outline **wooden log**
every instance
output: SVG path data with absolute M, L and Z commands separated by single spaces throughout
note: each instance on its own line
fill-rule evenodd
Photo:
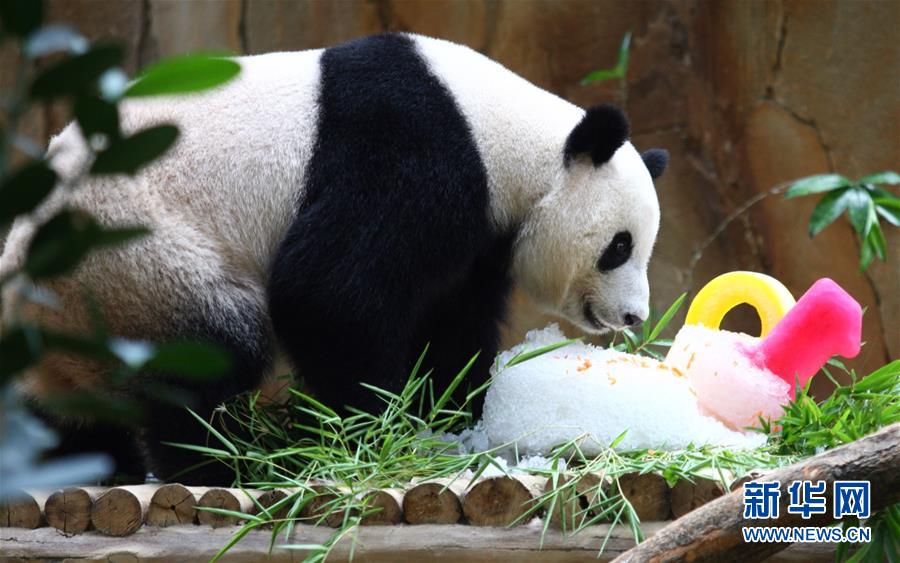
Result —
M 557 487 L 560 491 L 557 501 L 552 507 L 545 507 L 549 512 L 547 516 L 550 520 L 552 526 L 568 531 L 576 529 L 598 514 L 600 495 L 600 491 L 604 489 L 608 491 L 610 482 L 604 479 L 600 473 L 588 473 L 581 476 L 575 484 L 564 488 L 572 477 L 561 475 Z M 553 491 L 553 482 L 552 477 L 547 479 L 544 488 L 545 493 Z
M 33 529 L 43 526 L 46 522 L 44 515 L 44 507 L 49 494 L 43 491 L 27 490 L 24 495 L 9 503 L 0 503 L 0 527 L 11 527 Z
M 367 512 L 377 508 L 377 512 L 372 512 L 361 517 L 361 525 L 396 525 L 401 523 L 403 518 L 401 506 L 403 499 L 402 491 L 394 489 L 386 489 L 382 490 L 371 491 L 362 497 L 367 506 Z
M 146 518 L 146 524 L 151 526 L 166 527 L 174 525 L 195 524 L 198 512 L 196 508 L 202 495 L 207 490 L 203 488 L 196 488 L 192 490 L 180 484 L 166 484 L 160 486 L 152 495 Z
M 734 491 L 739 489 L 746 483 L 760 478 L 771 470 L 754 469 L 742 476 L 738 477 L 737 479 L 733 480 L 729 488 L 730 491 Z
M 257 510 L 253 500 L 253 496 L 259 496 L 262 492 L 249 490 L 218 488 L 209 488 L 199 497 L 196 507 L 201 508 L 212 508 L 221 509 L 248 514 L 252 514 Z M 235 516 L 221 514 L 204 510 L 197 510 L 197 518 L 200 524 L 212 526 L 214 528 L 237 525 L 241 520 Z
M 111 488 L 99 495 L 93 505 L 91 513 L 91 521 L 95 529 L 104 534 L 114 536 L 124 536 L 132 534 L 144 523 L 153 493 L 160 486 L 147 484 Z
M 465 495 L 462 504 L 463 513 L 470 525 L 483 526 L 508 526 L 514 524 L 521 525 L 530 520 L 526 515 L 534 505 L 534 501 L 540 496 L 546 482 L 546 478 L 528 475 L 500 476 L 481 479 L 472 486 Z
M 402 509 L 405 521 L 410 524 L 453 524 L 459 522 L 463 514 L 460 496 L 465 494 L 465 487 L 467 483 L 459 480 L 439 479 L 415 485 L 403 496 Z
M 790 500 L 788 487 L 795 480 L 827 481 L 826 498 L 830 498 L 835 480 L 866 480 L 870 482 L 871 508 L 873 512 L 900 501 L 900 422 L 895 423 L 867 437 L 823 453 L 793 465 L 775 470 L 760 478 L 761 482 L 780 482 L 779 518 L 763 520 L 743 519 L 743 489 L 734 491 L 703 506 L 668 525 L 655 536 L 617 558 L 616 562 L 676 561 L 709 562 L 718 561 L 742 562 L 761 561 L 785 548 L 788 544 L 754 542 L 744 543 L 742 533 L 743 527 L 826 526 L 834 521 L 831 507 L 822 514 L 813 514 L 808 520 L 787 511 Z
M 678 518 L 707 503 L 725 494 L 725 488 L 719 480 L 697 477 L 694 481 L 680 480 L 671 490 L 670 494 L 671 510 L 674 517 Z
M 101 487 L 72 487 L 56 491 L 49 496 L 45 505 L 45 515 L 49 525 L 67 534 L 78 534 L 87 531 L 91 525 L 91 512 L 94 504 L 99 496 L 108 489 Z
M 291 493 L 291 491 L 280 489 L 269 489 L 261 492 L 257 500 L 260 506 L 268 509 L 277 503 L 287 498 Z M 272 520 L 280 520 L 286 518 L 291 507 L 289 503 L 273 513 L 269 512 Z M 258 507 L 254 514 L 262 514 Z
M 330 488 L 325 485 L 313 485 L 311 488 L 314 493 L 304 493 L 314 495 L 306 503 L 301 510 L 300 516 L 304 519 L 306 524 L 323 525 L 334 528 L 342 527 L 344 519 L 344 508 L 337 502 L 340 497 L 334 492 L 335 488 Z
M 670 492 L 668 484 L 662 476 L 654 473 L 641 474 L 637 473 L 631 473 L 620 476 L 616 481 L 619 490 L 631 504 L 639 518 L 642 522 L 651 521 L 659 521 L 668 519 L 670 511 Z

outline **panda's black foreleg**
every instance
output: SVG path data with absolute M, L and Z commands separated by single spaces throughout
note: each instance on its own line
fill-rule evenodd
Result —
M 398 391 L 409 371 L 408 354 L 410 335 L 409 323 L 403 320 L 403 304 L 398 304 L 394 312 L 381 311 L 364 303 L 342 310 L 324 310 L 318 305 L 333 303 L 333 297 L 329 296 L 321 299 L 286 305 L 280 300 L 284 297 L 275 292 L 274 302 L 283 304 L 279 307 L 273 307 L 273 319 L 279 339 L 297 366 L 305 384 L 319 401 L 338 412 L 347 412 L 345 406 L 374 413 L 384 409 L 385 403 L 375 392 L 362 386 L 363 382 L 394 392 Z M 379 302 L 386 298 L 381 294 Z
M 258 386 L 272 362 L 271 339 L 262 313 L 249 304 L 242 310 L 236 310 L 230 315 L 219 310 L 216 315 L 199 315 L 203 320 L 192 323 L 184 331 L 184 340 L 201 340 L 219 347 L 231 357 L 230 370 L 208 382 L 192 381 L 185 377 L 172 374 L 146 374 L 142 377 L 141 400 L 145 413 L 140 442 L 148 471 L 164 481 L 175 481 L 192 485 L 230 485 L 236 477 L 233 467 L 194 451 L 169 445 L 168 443 L 190 444 L 225 449 L 222 443 L 189 413 L 186 407 L 190 408 L 200 417 L 221 431 L 226 417 L 216 416 L 216 410 L 221 404 L 238 394 L 253 389 Z M 228 433 L 243 434 L 242 429 L 232 420 L 227 426 Z M 215 324 L 208 319 L 216 319 Z
M 470 390 L 475 390 L 486 382 L 498 348 L 500 328 L 505 316 L 507 299 L 511 284 L 509 273 L 509 258 L 512 239 L 505 237 L 497 240 L 488 253 L 475 260 L 467 275 L 449 291 L 431 304 L 425 313 L 416 333 L 416 349 L 420 351 L 428 344 L 428 353 L 423 364 L 432 369 L 436 392 L 442 392 L 472 357 L 479 355 L 452 397 L 461 406 Z M 471 405 L 474 421 L 481 417 L 484 393 L 473 398 Z

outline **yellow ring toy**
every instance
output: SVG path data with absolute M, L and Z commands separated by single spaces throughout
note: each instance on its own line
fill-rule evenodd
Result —
M 716 277 L 704 286 L 693 300 L 686 316 L 685 325 L 701 325 L 714 329 L 718 329 L 723 318 L 732 309 L 738 305 L 747 303 L 756 310 L 761 322 L 761 337 L 765 337 L 781 319 L 795 304 L 795 300 L 790 292 L 783 284 L 773 277 L 755 272 L 741 271 L 734 271 Z

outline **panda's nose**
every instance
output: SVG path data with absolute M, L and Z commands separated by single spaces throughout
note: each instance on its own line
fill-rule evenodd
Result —
M 632 313 L 628 313 L 623 316 L 624 325 L 627 327 L 633 327 L 641 324 L 645 320 L 637 315 Z

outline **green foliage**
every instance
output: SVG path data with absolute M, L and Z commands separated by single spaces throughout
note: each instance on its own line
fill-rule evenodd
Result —
M 139 76 L 136 82 L 126 90 L 125 97 L 165 95 L 202 91 L 222 84 L 234 78 L 240 71 L 240 65 L 232 60 L 206 55 L 189 55 L 165 60 L 151 66 Z
M 875 257 L 886 261 L 886 243 L 879 216 L 892 225 L 900 227 L 900 198 L 876 186 L 900 184 L 900 175 L 892 170 L 869 175 L 854 181 L 837 174 L 826 174 L 807 177 L 794 182 L 787 190 L 785 197 L 790 198 L 825 193 L 812 212 L 809 224 L 809 233 L 812 238 L 846 212 L 851 225 L 859 238 L 861 247 L 860 256 L 860 270 L 865 271 Z
M 593 82 L 613 79 L 624 80 L 626 76 L 628 65 L 632 32 L 628 31 L 623 38 L 620 46 L 616 66 L 610 69 L 603 69 L 594 71 L 590 73 L 582 79 L 581 84 L 585 85 Z
M 28 249 L 24 270 L 33 280 L 52 278 L 65 274 L 75 268 L 89 252 L 104 246 L 124 243 L 148 233 L 145 228 L 122 228 L 108 229 L 103 227 L 90 215 L 80 210 L 64 209 L 40 227 L 35 234 Z
M 30 96 L 35 100 L 51 100 L 56 98 L 69 96 L 73 97 L 85 95 L 96 88 L 98 79 L 107 71 L 120 65 L 124 55 L 123 49 L 119 45 L 108 44 L 94 46 L 86 53 L 66 58 L 44 70 L 35 78 L 30 87 Z
M 770 441 L 774 451 L 780 454 L 807 456 L 857 440 L 883 427 L 900 421 L 900 360 L 895 360 L 857 381 L 854 373 L 852 384 L 838 387 L 826 400 L 816 402 L 808 393 L 808 389 L 799 390 L 796 399 L 785 408 L 783 416 L 769 427 Z
M 10 33 L 18 36 L 22 38 L 26 37 L 30 34 L 40 25 L 43 15 L 43 3 L 35 0 L 2 0 L 0 3 L 0 28 L 5 33 Z
M 463 368 L 446 391 L 435 390 L 427 372 L 422 374 L 423 353 L 401 392 L 395 393 L 362 384 L 385 403 L 385 412 L 375 415 L 355 411 L 346 417 L 299 390 L 292 390 L 288 404 L 262 405 L 258 394 L 232 401 L 219 413 L 228 431 L 218 438 L 222 447 L 182 445 L 236 469 L 240 486 L 291 489 L 297 491 L 275 505 L 241 517 L 247 523 L 218 554 L 222 557 L 243 535 L 263 526 L 272 526 L 272 546 L 283 536 L 287 540 L 296 522 L 322 524 L 327 516 L 301 517 L 302 508 L 316 498 L 326 509 L 341 515 L 341 525 L 324 545 L 278 545 L 282 548 L 308 551 L 306 561 L 322 561 L 340 538 L 351 536 L 364 515 L 371 513 L 363 494 L 374 489 L 404 485 L 412 479 L 467 478 L 480 475 L 490 466 L 499 467 L 495 456 L 514 447 L 510 443 L 481 452 L 467 452 L 456 434 L 474 424 L 467 405 L 488 386 L 470 392 L 461 406 L 448 400 L 462 382 L 472 362 Z M 597 546 L 601 553 L 616 527 L 625 524 L 638 541 L 642 540 L 640 521 L 617 483 L 622 476 L 633 473 L 658 473 L 672 485 L 682 480 L 718 479 L 726 489 L 733 479 L 761 469 L 775 469 L 859 438 L 900 419 L 900 361 L 895 361 L 848 386 L 838 388 L 831 397 L 817 403 L 802 389 L 780 419 L 762 429 L 768 436 L 768 444 L 756 450 L 733 450 L 707 446 L 692 446 L 680 451 L 615 451 L 625 432 L 597 456 L 586 456 L 579 446 L 586 436 L 578 436 L 547 453 L 548 468 L 527 471 L 548 478 L 552 484 L 521 519 L 562 510 L 564 531 L 571 535 L 598 523 L 610 523 L 609 535 Z M 656 320 L 648 320 L 639 334 L 623 335 L 624 341 L 610 344 L 617 349 L 658 358 L 655 348 L 669 346 L 672 342 L 659 338 L 685 302 L 683 294 Z M 896 543 L 897 506 L 873 516 L 867 524 L 875 530 L 873 543 L 854 552 L 887 553 Z M 575 342 L 568 340 L 514 356 L 502 369 L 521 363 Z M 575 494 L 575 485 L 587 474 L 601 474 L 606 478 L 592 489 Z M 283 519 L 272 516 L 284 507 L 288 514 Z M 543 531 L 548 531 L 549 518 L 543 519 Z M 576 496 L 590 501 L 572 503 Z M 329 483 L 323 490 L 312 485 Z M 836 359 L 831 365 L 844 369 Z
M 3 203 L 3 207 L 0 207 L 0 228 L 11 222 L 18 215 L 32 210 L 49 195 L 56 183 L 57 175 L 43 162 L 33 162 L 25 165 L 3 179 L 0 185 L 0 199 Z
M 28 301 L 44 306 L 58 306 L 56 297 L 47 289 L 33 284 L 73 272 L 91 252 L 110 246 L 128 244 L 150 232 L 139 225 L 105 225 L 84 211 L 70 206 L 71 197 L 88 177 L 104 174 L 133 174 L 165 153 L 177 139 L 178 129 L 169 123 L 123 134 L 120 128 L 118 103 L 125 91 L 126 79 L 120 67 L 125 52 L 119 44 L 92 44 L 70 27 L 63 25 L 41 26 L 43 3 L 36 0 L 0 0 L 0 49 L 15 41 L 20 58 L 11 74 L 16 80 L 4 97 L 5 114 L 0 131 L 0 229 L 8 225 L 16 216 L 30 214 L 39 208 L 55 190 L 62 205 L 48 218 L 42 218 L 29 246 L 21 269 L 5 273 L 0 285 Z M 20 320 L 18 308 L 3 313 L 13 321 L 3 327 L 0 345 L 0 392 L 6 401 L 13 395 L 8 382 L 55 350 L 73 354 L 97 363 L 108 375 L 110 391 L 122 386 L 143 386 L 142 393 L 162 400 L 183 401 L 173 389 L 153 385 L 148 378 L 133 377 L 140 370 L 162 371 L 191 379 L 208 379 L 227 372 L 231 360 L 218 348 L 201 343 L 171 343 L 159 345 L 110 337 L 98 321 L 91 333 L 75 335 L 53 332 Z M 19 120 L 32 105 L 59 101 L 71 108 L 87 147 L 93 152 L 82 169 L 65 178 L 58 177 L 38 143 L 18 132 Z M 129 91 L 129 95 L 194 92 L 225 83 L 240 71 L 239 64 L 216 57 L 194 56 L 156 63 Z M 4 469 L 4 480 L 15 485 L 0 489 L 0 501 L 17 487 L 55 485 L 69 479 L 92 480 L 104 463 L 57 465 L 45 472 L 38 462 L 40 452 L 53 441 L 16 443 L 16 450 L 7 454 L 7 443 L 0 442 L 0 466 L 4 459 L 24 460 L 17 466 Z M 103 396 L 79 392 L 56 398 L 45 405 L 61 413 L 73 413 L 120 422 L 140 415 L 135 405 L 117 398 L 113 392 Z M 0 408 L 0 433 L 7 433 L 14 423 L 18 433 L 41 433 L 40 423 L 21 412 L 21 400 L 5 412 Z M 12 169 L 10 164 L 13 147 L 27 147 L 30 159 Z
M 853 372 L 848 372 L 838 360 L 832 360 L 831 364 L 849 374 L 853 380 L 850 385 L 837 387 L 830 397 L 817 403 L 808 393 L 808 388 L 798 390 L 797 398 L 785 407 L 783 416 L 770 424 L 764 424 L 765 431 L 770 435 L 768 449 L 777 455 L 807 457 L 855 441 L 888 425 L 900 422 L 900 360 L 895 360 L 859 380 Z M 874 563 L 889 560 L 885 555 L 898 553 L 897 549 L 900 544 L 900 504 L 895 504 L 873 515 L 866 523 L 872 530 L 872 542 L 860 545 L 852 555 L 848 554 L 848 544 L 839 544 L 836 556 L 837 561 Z M 841 521 L 842 527 L 860 525 L 857 521 L 850 519 Z
M 178 135 L 178 129 L 172 125 L 161 125 L 145 129 L 128 137 L 118 139 L 115 143 L 106 149 L 98 153 L 91 169 L 91 173 L 96 175 L 109 174 L 125 174 L 134 175 L 143 165 L 163 155 L 174 143 Z

